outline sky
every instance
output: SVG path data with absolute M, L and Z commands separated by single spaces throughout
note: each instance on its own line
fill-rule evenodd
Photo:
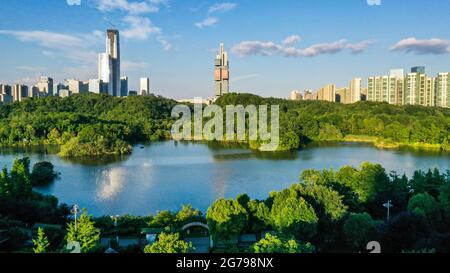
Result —
M 224 43 L 230 59 L 230 92 L 249 92 L 264 96 L 287 97 L 292 90 L 317 89 L 334 82 L 339 87 L 347 86 L 352 78 L 361 77 L 365 85 L 368 76 L 385 75 L 393 68 L 409 69 L 413 66 L 424 65 L 429 75 L 450 71 L 450 0 L 241 0 L 237 1 L 185 0 L 1 0 L 0 7 L 0 83 L 16 83 L 35 84 L 40 76 L 51 76 L 57 83 L 69 78 L 84 80 L 97 78 L 97 54 L 105 51 L 105 30 L 114 27 L 120 30 L 121 48 L 122 76 L 128 76 L 130 90 L 138 90 L 139 77 L 150 77 L 151 92 L 170 98 L 210 97 L 214 95 L 213 68 L 214 59 L 220 43 Z

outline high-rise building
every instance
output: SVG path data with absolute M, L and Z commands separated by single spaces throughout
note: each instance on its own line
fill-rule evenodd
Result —
M 449 95 L 450 87 L 450 72 L 446 72 L 448 73 L 439 73 L 436 78 L 435 83 L 435 106 L 442 107 L 450 107 L 450 93 Z
M 345 104 L 349 104 L 351 103 L 350 89 L 346 87 L 344 88 L 342 88 L 336 89 L 336 102 L 342 103 Z
M 390 77 L 400 78 L 404 78 L 405 76 L 405 70 L 403 69 L 391 69 L 390 72 Z
M 317 99 L 320 100 L 332 102 L 335 102 L 336 100 L 336 85 L 334 84 L 329 84 L 324 87 L 320 89 L 317 93 Z
M 11 86 L 10 86 L 6 84 L 0 84 L 0 102 L 4 103 L 8 103 L 13 101 L 12 92 Z
M 32 85 L 34 86 L 30 86 L 28 90 L 28 97 L 33 98 L 39 98 L 41 92 L 39 87 Z M 49 93 L 43 92 L 41 93 L 43 94 L 47 94 Z M 53 86 L 52 84 L 52 88 L 53 90 Z
M 393 70 L 389 76 L 383 76 L 369 77 L 368 81 L 367 94 L 367 101 L 383 102 L 387 102 L 391 104 L 395 104 L 402 105 L 404 100 L 405 80 L 400 70 Z
M 89 92 L 98 94 L 102 93 L 102 85 L 103 81 L 99 79 L 90 79 L 89 82 L 89 86 L 88 88 Z
M 86 93 L 88 92 L 88 85 L 90 84 L 77 80 L 79 79 L 69 79 L 65 80 L 67 81 L 68 90 L 73 94 Z
M 313 93 L 313 90 L 309 89 L 305 89 L 307 90 L 304 90 L 303 95 L 303 100 L 316 100 L 317 98 L 316 94 Z
M 361 100 L 362 78 L 355 78 L 350 81 L 349 94 L 348 103 L 355 103 Z
M 128 78 L 127 76 L 123 76 L 122 78 L 121 76 L 121 88 L 120 95 L 121 97 L 125 97 L 128 96 Z
M 100 53 L 99 56 L 99 65 L 98 69 L 99 73 L 98 77 L 101 82 L 103 82 L 106 87 L 105 88 L 106 93 L 110 94 L 110 90 L 114 90 L 112 88 L 112 81 L 113 83 L 111 70 L 112 68 L 112 60 L 110 57 L 107 53 Z
M 120 96 L 121 92 L 120 83 L 121 85 L 120 68 L 120 46 L 119 31 L 114 29 L 107 29 L 106 46 L 106 52 L 99 54 L 99 65 L 98 69 L 99 75 L 99 80 L 101 80 L 105 83 L 108 83 L 108 94 L 115 96 Z
M 28 96 L 28 88 L 26 85 L 20 84 L 15 84 L 12 89 L 12 93 L 13 101 L 21 101 Z
M 299 92 L 301 91 L 295 90 L 294 90 L 291 92 L 290 99 L 295 101 L 302 100 L 303 98 L 301 93 Z
M 423 66 L 416 66 L 411 68 L 411 73 L 416 73 L 425 74 L 425 67 Z
M 56 84 L 54 84 L 53 93 L 53 95 L 59 95 L 59 91 L 63 89 L 67 89 L 67 88 L 64 84 L 60 83 Z
M 53 95 L 53 79 L 49 77 L 42 76 L 39 81 L 37 85 L 39 92 L 48 94 L 49 95 Z
M 214 66 L 215 68 L 214 74 L 215 86 L 215 95 L 217 96 L 221 96 L 229 93 L 229 78 L 230 80 L 229 65 L 228 55 L 227 53 L 224 49 L 224 45 L 225 44 L 221 43 L 219 53 L 216 57 Z
M 10 86 L 6 84 L 0 84 L 0 94 L 5 94 L 11 96 L 12 94 L 12 90 L 11 86 Z
M 140 95 L 149 95 L 150 93 L 150 82 L 149 78 L 140 78 Z

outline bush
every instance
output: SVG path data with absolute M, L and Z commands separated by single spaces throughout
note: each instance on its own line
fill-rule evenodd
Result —
M 41 186 L 46 185 L 51 183 L 58 177 L 58 173 L 54 171 L 54 167 L 52 163 L 51 162 L 43 161 L 44 162 L 39 162 L 34 165 L 31 174 L 31 181 L 33 186 Z

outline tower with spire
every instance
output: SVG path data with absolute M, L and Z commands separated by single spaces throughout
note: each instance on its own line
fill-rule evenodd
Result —
M 215 84 L 215 95 L 218 97 L 229 93 L 229 80 L 230 76 L 229 69 L 229 64 L 228 55 L 226 51 L 224 49 L 224 45 L 225 44 L 221 43 L 219 53 L 216 57 L 215 62 L 214 76 Z

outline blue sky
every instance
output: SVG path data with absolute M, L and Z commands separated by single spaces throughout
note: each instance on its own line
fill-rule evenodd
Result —
M 113 23 L 121 32 L 122 74 L 130 77 L 130 89 L 138 89 L 138 78 L 144 76 L 150 77 L 152 91 L 164 96 L 176 98 L 208 97 L 213 95 L 213 61 L 220 42 L 224 42 L 230 57 L 232 91 L 257 93 L 264 96 L 287 97 L 291 90 L 311 88 L 315 90 L 330 82 L 345 87 L 351 78 L 387 74 L 390 68 L 407 68 L 417 65 L 425 65 L 429 74 L 450 71 L 450 0 L 381 0 L 381 5 L 369 5 L 366 0 L 246 0 L 236 1 L 182 0 L 4 0 L 0 2 L 0 82 L 12 83 L 17 82 L 34 83 L 40 75 L 53 76 L 58 82 L 68 78 L 79 78 L 83 80 L 97 77 L 97 54 L 104 51 L 104 31 Z

